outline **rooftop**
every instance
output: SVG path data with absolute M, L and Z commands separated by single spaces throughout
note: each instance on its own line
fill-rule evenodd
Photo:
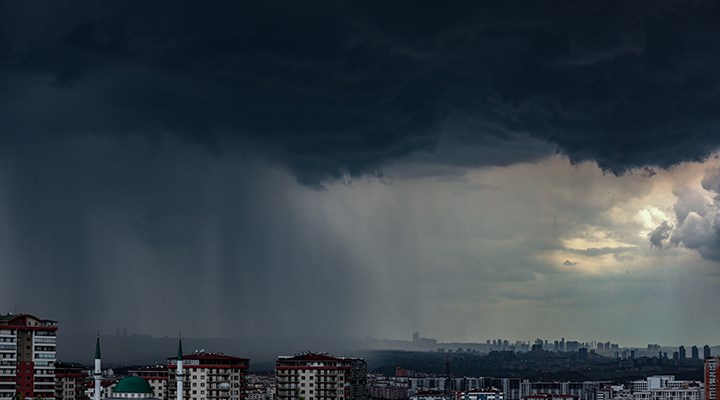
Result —
M 278 358 L 282 360 L 297 361 L 341 361 L 341 359 L 325 354 L 317 353 L 307 353 L 303 354 L 299 354 L 294 356 L 282 356 Z
M 18 314 L 8 313 L 6 314 L 0 314 L 0 325 L 25 326 L 56 326 L 58 322 L 56 321 L 45 319 L 41 319 L 29 314 Z
M 122 379 L 118 382 L 113 390 L 114 393 L 148 393 L 152 394 L 153 390 L 149 383 L 144 379 L 140 377 L 134 376 L 129 376 Z

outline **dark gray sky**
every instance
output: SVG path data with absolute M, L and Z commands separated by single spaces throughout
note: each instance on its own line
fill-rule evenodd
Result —
M 196 336 L 275 335 L 408 337 L 414 329 L 447 341 L 571 336 L 586 340 L 617 340 L 639 345 L 649 342 L 712 342 L 720 321 L 706 317 L 720 298 L 719 170 L 720 6 L 712 1 L 596 2 L 487 1 L 483 2 L 283 2 L 0 2 L 0 275 L 0 308 L 30 312 L 61 321 L 72 332 L 113 331 L 117 327 L 160 335 L 183 331 Z

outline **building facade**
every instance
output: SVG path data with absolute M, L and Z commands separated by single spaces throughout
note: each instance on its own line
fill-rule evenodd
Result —
M 282 400 L 300 399 L 311 400 L 347 399 L 358 400 L 368 399 L 367 366 L 364 360 L 359 358 L 335 357 L 323 354 L 309 353 L 293 356 L 281 356 L 276 361 L 276 367 L 277 397 Z
M 717 396 L 718 394 L 718 367 L 720 363 L 720 356 L 713 356 L 705 359 L 704 364 L 704 371 L 705 393 L 705 400 L 718 400 Z
M 85 396 L 84 390 L 86 385 L 90 382 L 90 377 L 86 369 L 81 365 L 56 362 L 55 367 L 55 377 L 56 381 L 55 388 L 55 400 L 84 400 Z
M 632 397 L 636 400 L 704 400 L 704 390 L 700 382 L 693 381 L 675 380 L 674 375 L 656 375 L 648 377 L 644 380 L 633 381 L 630 386 L 632 393 Z
M 521 399 L 543 399 L 543 397 L 536 397 L 551 395 L 553 399 L 558 398 L 558 399 L 563 397 L 567 399 L 573 398 L 581 400 L 595 400 L 597 391 L 601 386 L 607 383 L 598 381 L 574 382 L 531 382 L 525 381 L 520 384 L 521 394 Z
M 504 400 L 503 393 L 498 391 L 483 391 L 471 390 L 469 391 L 458 391 L 454 393 L 454 399 L 457 400 Z
M 47 399 L 54 399 L 56 391 L 55 373 L 57 321 L 45 320 L 26 314 L 5 314 L 0 316 L 0 398 L 11 398 L 15 393 L 22 394 L 26 399 L 40 397 Z
M 246 398 L 247 381 L 246 377 L 249 366 L 249 359 L 231 356 L 218 353 L 197 352 L 192 354 L 182 356 L 183 372 L 183 399 L 188 400 L 242 400 Z M 168 365 L 167 394 L 167 399 L 176 399 L 178 394 L 176 371 L 179 357 L 169 359 Z

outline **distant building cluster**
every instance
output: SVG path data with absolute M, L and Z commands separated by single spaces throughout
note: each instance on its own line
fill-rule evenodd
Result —
M 418 387 L 410 391 L 409 400 L 462 400 L 466 399 L 495 400 L 704 400 L 706 397 L 703 382 L 675 380 L 674 376 L 651 376 L 644 380 L 631 381 L 626 385 L 615 385 L 610 382 L 591 381 L 579 382 L 531 382 L 525 379 L 506 378 L 502 379 L 482 378 L 473 378 L 479 386 L 460 388 L 458 380 L 446 381 L 443 385 L 438 382 L 433 382 L 427 387 Z M 450 383 L 452 387 L 446 387 Z

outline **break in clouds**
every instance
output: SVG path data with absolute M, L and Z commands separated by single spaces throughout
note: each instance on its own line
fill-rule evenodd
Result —
M 674 206 L 675 222 L 664 221 L 654 230 L 648 236 L 652 245 L 657 247 L 674 246 L 682 245 L 690 249 L 697 250 L 702 257 L 714 261 L 720 261 L 720 168 L 712 168 L 707 171 L 702 179 L 700 187 L 678 187 L 672 193 L 678 198 Z

